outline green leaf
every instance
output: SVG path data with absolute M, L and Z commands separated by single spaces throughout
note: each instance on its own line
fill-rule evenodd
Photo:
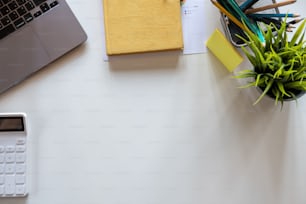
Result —
M 275 87 L 274 89 L 273 87 L 272 92 L 275 97 L 275 105 L 277 105 L 279 100 L 280 100 L 280 94 L 279 89 L 278 91 Z
M 251 78 L 249 77 L 255 78 L 257 74 L 257 73 L 252 70 L 245 70 L 238 72 L 236 76 L 233 77 L 238 79 L 241 78 Z
M 251 82 L 243 86 L 239 86 L 239 88 L 246 89 L 244 88 L 255 87 L 256 86 L 256 82 Z
M 256 105 L 261 99 L 262 101 L 262 99 L 267 93 L 269 91 L 271 87 L 274 82 L 273 78 L 272 80 L 271 78 L 270 80 L 265 88 L 263 92 L 255 102 L 253 105 Z
M 258 66 L 258 64 L 255 56 L 250 53 L 245 47 L 242 47 L 243 52 L 244 52 L 249 60 L 253 66 Z
M 306 20 L 306 19 L 302 21 L 302 22 L 297 29 L 294 34 L 289 44 L 290 46 L 294 46 L 296 43 L 298 39 L 301 35 L 301 34 L 305 32 L 306 31 L 303 31 L 305 26 Z
M 281 95 L 285 95 L 289 97 L 291 96 L 287 93 L 286 92 L 284 86 L 282 82 L 277 81 L 276 84 L 278 88 L 278 90 L 283 94 Z
M 256 86 L 258 86 L 259 83 L 262 75 L 260 74 L 258 74 L 256 78 L 255 85 Z
M 285 88 L 290 89 L 294 89 L 306 91 L 306 81 L 293 81 L 295 82 L 291 82 L 284 84 Z

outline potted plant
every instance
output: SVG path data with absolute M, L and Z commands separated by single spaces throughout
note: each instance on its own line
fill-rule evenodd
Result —
M 306 91 L 306 52 L 304 36 L 305 31 L 304 30 L 306 20 L 303 20 L 299 26 L 294 32 L 290 40 L 287 35 L 287 25 L 285 20 L 279 27 L 274 24 L 264 25 L 264 32 L 265 44 L 262 43 L 258 37 L 246 28 L 246 38 L 239 36 L 248 46 L 241 48 L 254 68 L 241 71 L 234 78 L 249 78 L 253 79 L 241 88 L 256 87 L 261 90 L 261 94 L 257 99 L 254 104 L 256 104 L 266 95 L 272 97 L 275 101 L 276 106 L 280 102 L 282 106 L 285 100 L 295 100 Z

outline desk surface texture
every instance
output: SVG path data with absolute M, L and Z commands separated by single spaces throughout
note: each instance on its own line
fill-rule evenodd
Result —
M 67 0 L 88 35 L 88 41 L 83 45 L 20 84 L 0 96 L 0 112 L 27 112 L 30 129 L 28 141 L 28 178 L 29 196 L 21 199 L 0 199 L 0 204 L 289 204 L 306 204 L 306 97 L 302 97 L 297 104 L 293 102 L 285 104 L 282 111 L 270 99 L 266 98 L 256 106 L 252 105 L 259 93 L 255 90 L 244 90 L 237 88 L 243 83 L 236 80 L 210 52 L 202 54 L 186 55 L 176 51 L 150 53 L 111 57 L 108 63 L 103 60 L 103 46 L 101 6 L 101 0 Z M 217 11 L 211 4 L 206 3 L 211 18 L 207 19 L 207 25 L 212 33 L 215 27 L 222 30 Z M 284 13 L 290 10 L 305 15 L 306 1 L 298 0 L 295 4 L 283 8 Z M 237 70 L 250 66 L 247 62 L 243 62 Z

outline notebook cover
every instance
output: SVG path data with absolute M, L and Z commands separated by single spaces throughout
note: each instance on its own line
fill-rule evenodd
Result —
M 181 24 L 180 1 L 178 0 L 131 0 L 133 1 L 125 0 L 103 0 L 105 33 L 106 41 L 106 49 L 108 55 L 132 53 L 165 50 L 180 49 L 183 47 L 182 28 Z

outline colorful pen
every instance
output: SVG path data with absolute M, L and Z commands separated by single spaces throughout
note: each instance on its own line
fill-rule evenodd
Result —
M 245 12 L 246 14 L 255 13 L 261 11 L 272 9 L 282 6 L 283 6 L 294 3 L 297 1 L 295 0 L 289 0 L 281 2 L 268 5 L 256 8 L 251 9 L 247 9 Z
M 244 10 L 248 9 L 257 2 L 260 0 L 248 0 L 244 2 L 240 5 L 240 9 L 243 11 L 246 11 Z
M 290 18 L 294 17 L 298 17 L 301 15 L 297 14 L 290 14 L 274 13 L 259 13 L 261 14 L 257 13 L 259 14 L 251 13 L 253 14 L 248 14 L 248 16 L 253 17 L 258 17 L 273 18 L 282 18 L 286 17 Z

